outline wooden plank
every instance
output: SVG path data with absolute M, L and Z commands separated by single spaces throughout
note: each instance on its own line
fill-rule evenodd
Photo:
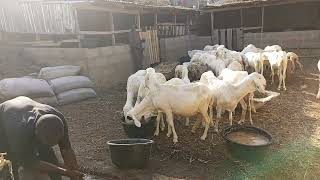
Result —
M 220 29 L 220 44 L 222 45 L 226 45 L 226 30 L 224 29 Z
M 237 30 L 237 49 L 241 50 L 242 48 L 243 50 L 243 31 L 239 28 L 237 28 L 236 32 Z
M 160 51 L 158 37 L 157 31 L 158 32 L 157 30 L 154 30 L 155 32 L 154 36 L 155 34 L 155 42 L 156 48 L 157 62 L 160 62 Z
M 227 41 L 227 45 L 228 49 L 233 49 L 232 44 L 232 29 L 227 29 L 227 39 L 226 37 Z
M 120 30 L 118 31 L 80 31 L 79 34 L 84 35 L 108 35 L 122 33 L 127 33 L 131 31 L 132 30 Z M 138 29 L 137 30 L 138 32 Z
M 260 26 L 256 26 L 258 27 L 245 27 L 241 28 L 245 31 L 250 30 L 257 30 L 263 28 Z
M 219 44 L 220 42 L 219 35 L 219 31 L 217 28 L 215 31 L 214 29 L 213 36 L 213 44 Z

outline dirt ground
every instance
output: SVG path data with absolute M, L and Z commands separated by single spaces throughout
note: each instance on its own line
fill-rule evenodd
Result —
M 81 166 L 88 173 L 99 175 L 105 179 L 171 179 L 175 178 L 186 179 L 319 179 L 320 175 L 320 102 L 315 99 L 319 84 L 316 74 L 316 62 L 307 66 L 304 74 L 298 73 L 287 81 L 287 92 L 280 91 L 281 95 L 265 105 L 253 116 L 254 125 L 265 129 L 273 135 L 273 143 L 262 158 L 256 161 L 249 161 L 236 158 L 229 153 L 225 141 L 217 134 L 213 132 L 213 128 L 209 130 L 208 138 L 204 141 L 199 140 L 203 130 L 199 129 L 196 134 L 191 134 L 191 127 L 184 127 L 184 121 L 175 121 L 176 129 L 179 139 L 177 144 L 173 145 L 172 138 L 166 138 L 166 132 L 160 132 L 160 136 L 154 138 L 155 142 L 149 167 L 144 170 L 119 170 L 113 166 L 109 156 L 109 152 L 106 142 L 113 139 L 126 138 L 120 122 L 120 114 L 126 98 L 125 86 L 123 85 L 99 93 L 99 98 L 57 108 L 64 113 L 69 124 L 71 140 Z M 225 121 L 220 124 L 219 129 L 226 127 L 228 122 L 226 117 Z M 269 84 L 266 89 L 276 91 L 275 87 Z M 239 111 L 234 118 L 239 121 Z

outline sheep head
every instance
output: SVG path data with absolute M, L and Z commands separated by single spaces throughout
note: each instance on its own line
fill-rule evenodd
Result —
M 256 72 L 253 73 L 249 75 L 252 79 L 254 82 L 258 91 L 264 94 L 266 94 L 265 88 L 266 86 L 266 80 L 263 75 L 260 74 Z
M 151 95 L 149 93 L 144 99 L 127 113 L 126 118 L 127 119 L 132 121 L 132 119 L 134 123 L 137 127 L 141 127 L 141 122 L 142 116 L 148 115 L 151 113 L 155 112 L 156 110 L 153 104 Z
M 126 117 L 128 112 L 133 108 L 132 105 L 131 105 L 128 103 L 127 102 L 123 108 L 123 113 L 125 118 Z

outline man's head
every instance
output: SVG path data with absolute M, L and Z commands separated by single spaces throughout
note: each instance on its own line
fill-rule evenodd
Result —
M 42 115 L 38 120 L 36 124 L 35 131 L 35 133 L 39 141 L 43 144 L 52 146 L 57 144 L 64 135 L 64 125 L 62 121 L 58 116 L 51 114 L 45 114 L 47 115 Z

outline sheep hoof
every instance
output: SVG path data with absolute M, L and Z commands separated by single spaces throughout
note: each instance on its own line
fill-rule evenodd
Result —
M 190 124 L 186 123 L 185 126 L 188 127 L 189 125 Z
M 284 88 L 283 88 L 285 92 L 287 90 L 285 86 Z
M 241 120 L 237 123 L 240 125 L 244 123 L 244 120 Z
M 170 137 L 172 135 L 169 133 L 167 133 L 167 137 Z
M 177 139 L 173 139 L 173 143 L 175 144 L 179 141 Z
M 280 87 L 277 88 L 280 92 L 281 88 Z
M 164 126 L 162 129 L 161 127 L 161 131 L 164 131 L 165 130 Z
M 154 135 L 154 136 L 158 136 L 159 134 L 159 132 L 155 132 Z

